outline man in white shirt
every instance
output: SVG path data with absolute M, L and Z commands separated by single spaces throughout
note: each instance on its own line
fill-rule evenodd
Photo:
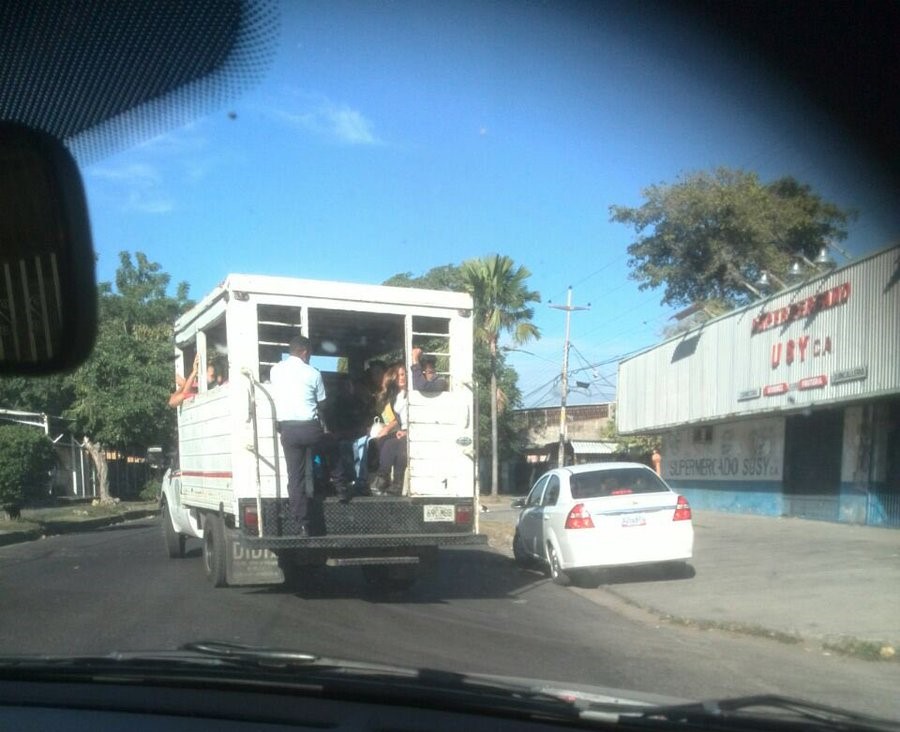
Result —
M 302 336 L 296 336 L 290 341 L 288 358 L 272 367 L 270 378 L 272 386 L 279 431 L 287 465 L 288 481 L 287 488 L 291 513 L 298 524 L 298 532 L 303 536 L 310 536 L 310 518 L 309 501 L 313 493 L 312 459 L 317 447 L 323 443 L 324 434 L 319 420 L 320 404 L 327 398 L 321 373 L 309 364 L 311 354 L 309 340 Z M 339 497 L 346 498 L 346 491 L 340 464 L 334 461 L 332 465 L 332 477 L 337 484 Z

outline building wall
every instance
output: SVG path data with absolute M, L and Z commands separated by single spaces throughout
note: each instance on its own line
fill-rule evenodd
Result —
M 846 409 L 841 487 L 841 521 L 862 522 L 872 525 L 900 527 L 900 476 L 897 469 L 900 464 L 900 399 L 889 399 Z
M 617 424 L 622 434 L 662 434 L 664 477 L 698 508 L 776 515 L 791 515 L 877 525 L 900 526 L 900 246 L 867 257 L 712 321 L 622 362 L 619 368 Z
M 588 405 L 569 405 L 566 410 L 566 429 L 567 437 L 572 440 L 600 440 L 605 427 L 608 423 L 611 415 L 611 405 L 607 403 Z M 541 445 L 557 441 L 559 437 L 560 415 L 560 407 L 516 409 L 516 415 L 522 426 L 524 442 L 529 445 Z
M 687 497 L 693 508 L 777 516 L 791 515 L 798 496 L 788 495 L 786 463 L 792 459 L 786 452 L 785 417 L 747 419 L 668 431 L 662 438 L 662 475 L 674 489 Z M 900 487 L 895 476 L 890 475 L 891 460 L 900 461 L 897 420 L 900 413 L 900 399 L 848 406 L 841 410 L 842 438 L 840 461 L 840 485 L 837 495 L 825 492 L 807 497 L 814 502 L 832 502 L 836 514 L 827 517 L 841 522 L 882 526 L 900 526 Z
M 844 430 L 842 454 L 840 520 L 855 523 L 865 523 L 867 515 L 870 474 L 872 463 L 871 407 L 853 406 L 847 408 L 844 413 Z
M 767 418 L 746 420 L 700 427 L 685 427 L 667 432 L 662 439 L 662 475 L 672 487 L 687 497 L 692 506 L 696 508 L 771 515 L 781 515 L 783 511 L 782 490 L 784 447 L 784 418 Z

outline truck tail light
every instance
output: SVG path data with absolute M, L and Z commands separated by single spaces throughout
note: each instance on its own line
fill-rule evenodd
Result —
M 686 520 L 692 520 L 692 512 L 687 499 L 679 495 L 677 499 L 677 502 L 673 517 L 673 521 Z
M 247 531 L 252 532 L 257 532 L 259 525 L 259 518 L 256 506 L 252 505 L 245 505 L 243 512 L 243 518 L 242 522 Z
M 456 506 L 455 515 L 455 524 L 460 525 L 468 525 L 472 523 L 473 519 L 473 506 L 466 504 L 460 504 Z
M 582 503 L 578 503 L 568 513 L 565 524 L 565 529 L 574 529 L 595 528 L 590 514 Z

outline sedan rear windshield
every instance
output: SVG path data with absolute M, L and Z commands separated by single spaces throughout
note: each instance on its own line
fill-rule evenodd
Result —
M 636 468 L 624 468 L 613 470 L 606 470 L 573 474 L 570 479 L 571 492 L 573 499 L 581 499 L 634 494 L 660 492 L 668 491 L 667 487 L 651 470 Z

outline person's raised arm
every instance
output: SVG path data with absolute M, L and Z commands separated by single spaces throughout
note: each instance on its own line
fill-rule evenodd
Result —
M 188 398 L 192 395 L 196 381 L 197 373 L 199 369 L 200 355 L 197 353 L 194 360 L 192 370 L 187 378 L 185 378 L 180 388 L 170 395 L 168 402 L 169 406 L 174 408 L 179 406 Z

